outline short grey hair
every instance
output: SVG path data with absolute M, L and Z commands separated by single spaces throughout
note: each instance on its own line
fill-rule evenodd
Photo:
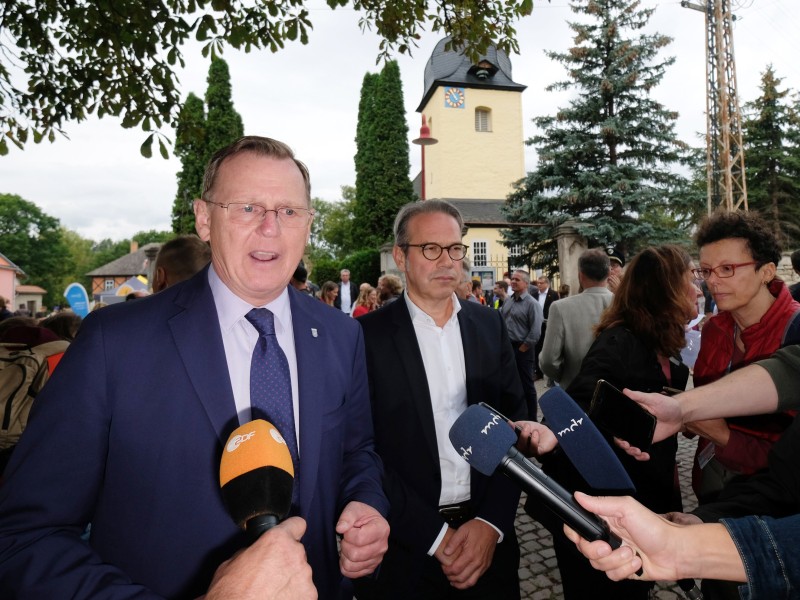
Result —
M 247 152 L 276 159 L 288 159 L 293 161 L 298 168 L 304 180 L 307 205 L 311 206 L 311 189 L 309 172 L 305 164 L 296 158 L 293 151 L 287 144 L 271 138 L 256 136 L 244 136 L 227 146 L 216 151 L 211 158 L 206 168 L 203 180 L 202 199 L 211 200 L 213 188 L 217 178 L 219 169 L 225 160 L 241 153 Z
M 409 243 L 408 226 L 408 222 L 414 217 L 421 214 L 426 214 L 441 213 L 452 217 L 457 221 L 460 233 L 462 232 L 464 224 L 462 215 L 457 208 L 448 202 L 440 200 L 428 200 L 416 202 L 408 203 L 401 208 L 396 217 L 393 228 L 395 240 L 395 245 L 403 248 Z
M 520 269 L 518 269 L 513 272 L 516 274 L 520 274 L 523 278 L 526 284 L 530 284 L 530 276 L 528 272 L 524 270 Z

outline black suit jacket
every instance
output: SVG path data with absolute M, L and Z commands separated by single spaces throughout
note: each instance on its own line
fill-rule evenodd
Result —
M 549 309 L 551 304 L 555 301 L 559 299 L 559 295 L 552 288 L 548 288 L 543 308 L 543 318 L 547 320 L 549 313 Z M 538 288 L 532 285 L 533 289 L 532 291 L 529 290 L 530 295 L 538 302 L 539 294 Z
M 405 299 L 402 295 L 396 302 L 359 318 L 364 331 L 376 448 L 385 465 L 384 488 L 390 502 L 390 545 L 381 567 L 380 578 L 385 581 L 392 580 L 398 585 L 413 585 L 413 579 L 419 572 L 418 567 L 444 525 L 438 506 L 441 487 L 441 474 L 431 399 L 422 357 Z M 513 420 L 526 418 L 524 398 L 511 347 L 504 323 L 498 312 L 475 303 L 462 302 L 458 317 L 464 349 L 468 405 L 485 401 Z M 471 470 L 471 501 L 477 516 L 495 525 L 507 536 L 515 536 L 514 523 L 520 492 L 508 478 L 498 472 L 490 478 Z

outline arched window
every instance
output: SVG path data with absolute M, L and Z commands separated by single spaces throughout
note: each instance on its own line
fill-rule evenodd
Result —
M 491 110 L 485 107 L 479 107 L 475 109 L 475 131 L 480 132 L 491 132 Z

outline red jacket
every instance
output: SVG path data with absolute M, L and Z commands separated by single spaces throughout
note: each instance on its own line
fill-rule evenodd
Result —
M 726 467 L 744 474 L 750 474 L 767 467 L 767 452 L 791 422 L 791 418 L 784 414 L 732 418 L 728 420 L 730 439 L 724 448 L 717 446 L 715 450 L 715 458 Z M 785 332 L 794 314 L 800 310 L 800 304 L 793 300 L 783 280 L 774 279 L 769 288 L 776 300 L 759 322 L 741 331 L 741 337 L 745 347 L 745 355 L 742 362 L 730 368 L 734 370 L 770 356 L 782 345 Z M 727 374 L 733 352 L 735 323 L 730 313 L 722 312 L 708 320 L 702 329 L 701 344 L 693 375 L 695 386 L 705 385 L 718 379 Z M 701 438 L 698 443 L 698 454 L 709 444 L 708 440 Z

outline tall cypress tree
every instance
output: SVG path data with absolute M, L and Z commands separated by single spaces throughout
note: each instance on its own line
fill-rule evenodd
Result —
M 207 80 L 208 86 L 206 92 L 205 99 L 207 110 L 206 133 L 206 163 L 214 152 L 228 145 L 245 134 L 242 119 L 233 104 L 229 69 L 227 63 L 222 59 L 214 57 L 211 62 Z
M 388 61 L 379 75 L 367 74 L 363 80 L 356 137 L 357 144 L 356 165 L 356 199 L 354 211 L 354 238 L 359 241 L 362 248 L 375 248 L 392 239 L 392 227 L 394 218 L 400 206 L 414 199 L 413 187 L 408 174 L 410 169 L 407 127 L 399 67 L 395 61 Z
M 779 89 L 782 79 L 777 77 L 771 65 L 762 75 L 760 89 L 761 95 L 755 100 L 744 105 L 747 116 L 743 123 L 748 206 L 752 210 L 758 210 L 769 223 L 785 248 L 795 247 L 800 240 L 800 154 L 798 146 L 797 117 L 786 102 L 788 91 Z
M 178 174 L 178 187 L 172 210 L 172 229 L 175 234 L 186 234 L 195 232 L 192 204 L 193 200 L 200 197 L 202 189 L 202 181 L 207 153 L 205 139 L 206 118 L 203 101 L 193 93 L 189 93 L 180 113 L 176 129 L 174 152 L 181 161 L 182 168 Z
M 687 148 L 675 137 L 674 126 L 677 116 L 650 96 L 674 58 L 661 59 L 657 56 L 672 40 L 660 34 L 641 34 L 655 9 L 641 9 L 638 0 L 574 0 L 569 6 L 581 19 L 569 24 L 574 33 L 574 46 L 566 52 L 548 52 L 549 57 L 565 66 L 569 78 L 550 85 L 548 90 L 570 90 L 573 100 L 554 115 L 534 119 L 540 133 L 526 142 L 538 149 L 538 167 L 520 182 L 503 207 L 510 221 L 540 223 L 546 226 L 510 230 L 505 236 L 507 244 L 522 244 L 524 261 L 553 272 L 557 271 L 556 227 L 567 221 L 577 221 L 577 230 L 595 243 L 620 246 L 628 255 L 642 244 L 684 237 L 685 233 L 671 213 L 670 196 L 687 193 L 687 181 L 672 171 Z

